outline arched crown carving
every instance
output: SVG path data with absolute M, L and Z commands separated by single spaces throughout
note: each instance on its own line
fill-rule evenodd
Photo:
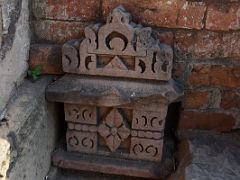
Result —
M 172 62 L 173 56 L 172 50 L 169 46 L 162 44 L 152 36 L 152 29 L 149 27 L 144 27 L 141 25 L 133 23 L 131 16 L 121 5 L 113 10 L 113 12 L 108 16 L 106 24 L 97 24 L 91 25 L 85 28 L 85 38 L 82 40 L 67 42 L 63 47 L 63 68 L 64 72 L 82 74 L 103 76 L 122 77 L 143 79 L 162 80 L 167 80 L 171 79 Z

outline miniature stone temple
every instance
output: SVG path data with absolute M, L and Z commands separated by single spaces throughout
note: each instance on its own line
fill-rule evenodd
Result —
M 119 6 L 108 16 L 106 24 L 95 24 L 85 28 L 85 39 L 74 40 L 70 41 L 63 45 L 62 54 L 63 71 L 67 73 L 61 78 L 53 83 L 47 88 L 46 95 L 48 100 L 58 102 L 64 103 L 65 119 L 67 123 L 66 142 L 66 150 L 63 149 L 56 152 L 53 156 L 53 162 L 56 166 L 69 169 L 91 171 L 150 178 L 166 176 L 165 168 L 171 166 L 166 159 L 164 151 L 169 151 L 164 144 L 164 132 L 165 122 L 168 106 L 172 102 L 176 101 L 182 94 L 182 92 L 171 78 L 173 54 L 171 47 L 163 44 L 153 37 L 151 28 L 142 26 L 131 21 L 131 17 L 122 6 Z

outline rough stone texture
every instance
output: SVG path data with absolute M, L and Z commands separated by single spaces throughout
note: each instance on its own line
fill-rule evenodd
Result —
M 0 47 L 1 49 L 2 42 L 3 28 L 2 15 L 2 0 L 0 0 Z
M 240 108 L 240 92 L 236 91 L 223 91 L 222 94 L 221 103 L 221 107 L 225 109 L 235 109 L 239 110 Z
M 209 93 L 205 91 L 187 90 L 189 91 L 185 91 L 185 99 L 183 101 L 183 108 L 190 109 L 198 109 L 206 107 L 208 103 Z
M 210 179 L 227 180 L 225 179 L 234 180 L 239 179 L 240 175 L 240 158 L 238 154 L 240 146 L 240 133 L 224 134 L 215 133 L 204 131 L 195 131 L 197 130 L 187 132 L 181 135 L 179 154 L 178 167 L 175 174 L 174 174 L 168 179 L 173 180 L 180 180 L 178 179 L 186 180 L 190 180 L 197 179 L 206 180 Z
M 63 65 L 63 71 L 69 73 L 104 76 L 121 77 L 144 79 L 161 80 L 166 81 L 171 79 L 171 74 L 173 55 L 172 49 L 164 44 L 160 44 L 159 41 L 152 36 L 152 29 L 149 27 L 141 27 L 141 25 L 137 25 L 131 21 L 131 15 L 121 6 L 114 9 L 112 13 L 110 13 L 105 24 L 101 25 L 97 24 L 86 27 L 85 32 L 85 39 L 73 42 L 67 43 L 63 45 L 62 61 Z
M 231 3 L 233 4 L 229 4 L 218 6 L 215 4 L 213 4 L 209 5 L 207 13 L 206 24 L 206 29 L 220 31 L 239 30 L 240 28 L 240 24 L 239 20 L 240 16 L 240 7 L 239 3 Z
M 192 69 L 190 74 L 188 78 L 188 83 L 193 86 L 214 86 L 230 88 L 236 88 L 240 87 L 240 66 L 235 66 L 215 65 L 209 65 L 199 64 L 195 64 Z
M 62 46 L 60 45 L 40 44 L 34 44 L 30 46 L 29 59 L 28 61 L 30 69 L 32 69 L 39 65 L 41 66 L 41 73 L 44 74 L 63 74 L 62 67 L 61 58 L 61 50 Z
M 11 150 L 10 154 L 5 155 L 2 159 L 8 163 L 4 165 L 8 168 L 7 176 L 9 180 L 24 179 L 33 180 L 31 179 L 41 180 L 45 177 L 50 167 L 51 153 L 55 147 L 58 117 L 56 114 L 56 108 L 54 104 L 45 102 L 45 88 L 51 80 L 51 78 L 43 77 L 35 83 L 26 80 L 18 90 L 16 94 L 10 101 L 9 105 L 7 106 L 6 119 L 4 122 L 0 122 L 0 143 L 2 146 L 2 142 L 7 141 L 7 146 L 10 146 Z M 1 146 L 0 149 L 4 151 L 4 147 Z M 8 159 L 10 156 L 10 165 Z
M 62 1 L 56 0 L 33 0 L 32 5 L 33 13 L 36 19 L 44 19 L 65 20 L 70 21 L 68 20 L 80 21 L 84 22 L 85 21 L 95 21 L 99 18 L 100 12 L 100 0 L 64 0 L 66 1 L 60 0 Z
M 183 111 L 181 114 L 179 122 L 179 130 L 194 129 L 212 130 L 224 132 L 231 131 L 234 127 L 236 123 L 236 122 L 235 118 L 231 115 L 227 115 L 223 113 L 205 112 Z
M 205 3 L 203 2 L 193 2 L 185 1 L 180 10 L 179 13 L 177 21 L 177 27 L 187 28 L 190 29 L 202 29 L 204 26 L 204 21 L 203 23 L 204 16 L 206 9 L 207 8 Z
M 9 167 L 10 161 L 10 146 L 9 142 L 4 139 L 0 138 L 0 146 L 1 150 L 0 157 L 0 180 L 5 180 L 6 178 L 6 174 Z
M 46 20 L 40 20 L 38 21 L 34 21 L 33 23 L 35 36 L 35 41 L 38 40 L 38 42 L 42 42 L 55 43 L 61 44 L 71 39 L 78 39 L 82 37 L 83 37 L 84 28 L 88 25 L 89 25 L 89 23 L 75 22 L 60 21 Z
M 1 55 L 0 64 L 0 114 L 2 113 L 6 104 L 10 97 L 16 89 L 22 80 L 25 74 L 27 68 L 27 64 L 29 45 L 30 42 L 29 37 L 29 19 L 28 0 L 22 1 L 16 1 L 10 0 L 12 1 L 3 1 L 3 22 L 4 34 L 2 47 L 0 51 L 0 57 Z M 14 14 L 18 12 L 20 10 L 19 14 Z

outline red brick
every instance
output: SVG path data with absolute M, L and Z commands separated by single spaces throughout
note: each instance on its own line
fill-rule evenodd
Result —
M 204 16 L 206 9 L 206 4 L 203 2 L 191 2 L 185 1 L 185 2 L 180 9 L 179 15 L 178 17 L 177 26 L 182 28 L 195 29 L 202 29 L 204 25 L 203 22 Z
M 33 0 L 32 6 L 34 15 L 37 19 L 41 19 L 45 18 L 47 19 L 62 20 L 68 20 L 87 21 L 96 21 L 97 18 L 99 18 L 100 6 L 100 0 L 47 0 L 41 1 L 37 0 Z
M 184 56 L 196 59 L 205 59 L 221 57 L 222 52 L 221 51 L 222 42 L 221 39 L 220 35 L 218 33 L 201 31 L 199 32 L 194 32 L 180 31 L 175 33 L 175 46 L 179 53 Z
M 173 64 L 173 68 L 172 72 L 173 78 L 178 78 L 183 76 L 184 74 L 184 63 L 178 62 L 179 63 L 175 63 Z
M 240 60 L 240 32 L 231 32 L 233 33 L 228 33 L 223 35 L 222 38 L 222 47 L 221 49 L 223 53 L 223 57 L 228 57 L 238 60 Z
M 159 37 L 160 42 L 166 44 L 170 46 L 173 46 L 174 40 L 174 34 L 171 32 L 158 32 L 157 35 L 158 39 Z
M 56 43 L 63 43 L 67 41 L 68 40 L 74 39 L 78 39 L 84 36 L 84 29 L 88 24 L 76 22 L 53 21 L 49 20 L 43 20 L 41 21 L 36 21 L 34 22 L 34 26 L 35 34 L 38 40 L 47 42 Z
M 229 131 L 234 127 L 236 121 L 232 115 L 228 115 L 221 113 L 200 112 L 199 112 L 185 111 L 181 113 L 181 115 L 179 123 L 179 128 L 180 130 L 193 129 L 212 130 L 224 132 Z
M 157 0 L 147 0 L 149 1 L 143 0 L 103 0 L 103 6 L 102 4 L 103 11 L 103 15 L 106 19 L 106 17 L 113 9 L 119 5 L 123 5 L 133 16 L 134 20 L 138 23 L 140 23 L 151 26 L 164 27 L 170 27 L 174 28 L 176 27 L 176 23 L 178 11 L 180 4 L 181 4 L 179 0 L 175 0 L 169 1 L 161 0 L 155 1 Z
M 42 69 L 42 74 L 63 74 L 62 67 L 62 63 L 61 58 L 62 60 L 61 53 L 61 45 L 57 45 L 39 44 L 33 44 L 35 45 L 31 45 L 29 56 L 29 66 L 31 69 L 37 66 L 37 65 L 41 65 Z
M 187 90 L 189 91 L 185 91 L 185 98 L 183 102 L 183 108 L 190 109 L 198 109 L 203 108 L 207 106 L 208 102 L 209 93 L 205 91 L 201 91 Z
M 210 30 L 225 31 L 232 30 L 236 30 L 240 29 L 240 4 L 238 3 L 233 3 L 231 4 L 225 4 L 219 5 L 213 4 L 209 5 L 207 14 L 206 23 L 206 28 Z
M 188 82 L 190 85 L 197 86 L 218 86 L 230 88 L 239 88 L 240 86 L 240 66 L 233 66 L 215 65 L 211 65 L 195 64 L 188 78 Z
M 240 92 L 229 91 L 225 91 L 222 93 L 221 106 L 222 108 L 227 109 L 240 109 Z
M 179 31 L 175 33 L 175 47 L 179 55 L 189 58 L 198 59 L 207 59 L 226 58 L 230 58 L 238 60 L 240 59 L 240 32 L 232 32 L 222 34 L 220 33 L 205 31 L 192 32 L 184 31 Z

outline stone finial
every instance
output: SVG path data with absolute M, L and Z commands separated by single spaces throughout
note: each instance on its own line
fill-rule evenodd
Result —
M 113 12 L 108 17 L 105 25 L 97 24 L 88 26 L 85 30 L 85 38 L 80 42 L 80 46 L 75 46 L 74 43 L 66 43 L 63 47 L 63 69 L 65 72 L 72 73 L 103 76 L 123 77 L 143 79 L 164 80 L 171 80 L 172 61 L 173 57 L 172 49 L 168 46 L 161 45 L 158 40 L 152 36 L 152 30 L 149 26 L 145 28 L 132 22 L 131 20 L 131 16 L 121 5 L 113 10 Z

